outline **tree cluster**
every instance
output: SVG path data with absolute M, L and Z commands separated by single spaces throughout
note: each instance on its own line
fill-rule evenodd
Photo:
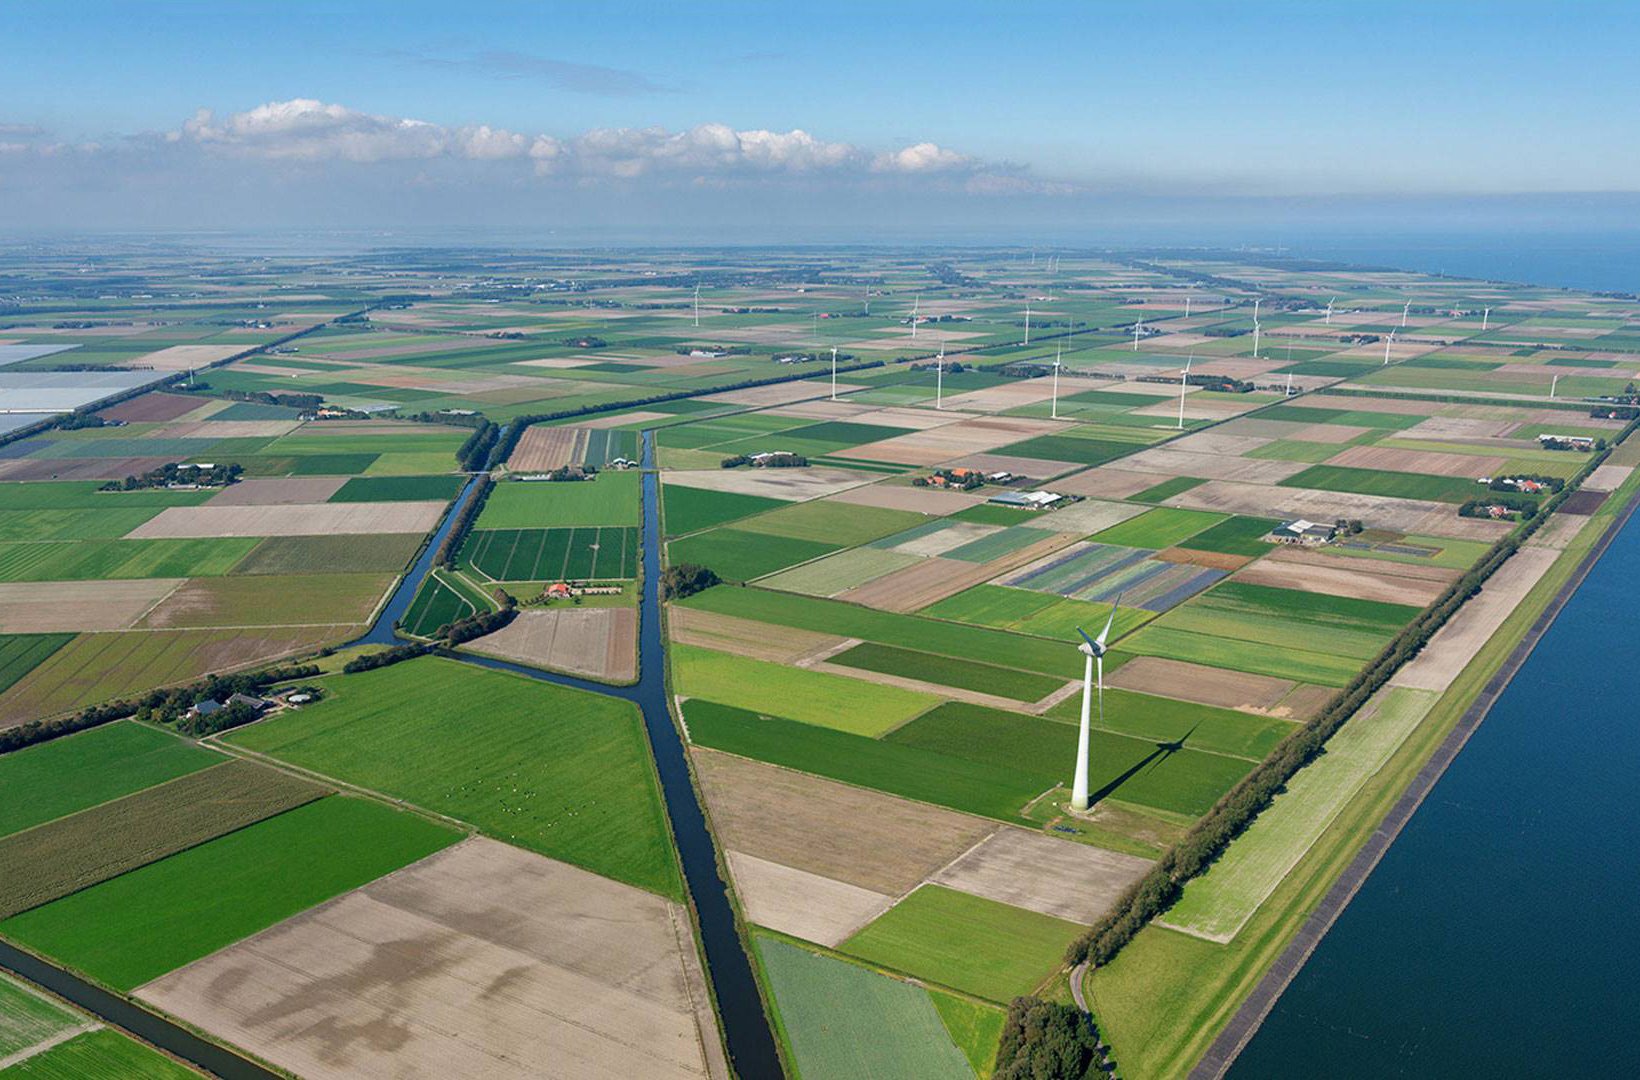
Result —
M 708 567 L 692 563 L 679 563 L 667 567 L 661 574 L 660 586 L 662 598 L 666 600 L 682 599 L 719 584 L 721 580 L 717 573 Z
M 500 435 L 500 427 L 479 415 L 477 418 L 480 422 L 458 449 L 456 455 L 459 468 L 464 471 L 478 471 L 488 466 L 491 453 L 495 448 Z
M 122 481 L 108 481 L 98 489 L 104 491 L 129 491 L 177 486 L 222 487 L 238 482 L 243 471 L 243 467 L 235 463 L 209 465 L 168 463 L 158 468 L 139 475 L 129 475 Z
M 994 1063 L 994 1080 L 1095 1080 L 1104 1076 L 1104 1058 L 1097 1030 L 1090 1017 L 1072 1005 L 1050 1002 L 1032 996 L 1014 998 L 1008 1011 Z
M 405 644 L 392 647 L 379 652 L 360 655 L 348 661 L 342 668 L 343 673 L 352 674 L 389 666 L 425 655 L 433 651 L 434 646 L 422 644 Z
M 443 639 L 452 647 L 497 631 L 509 624 L 517 615 L 516 606 L 509 606 L 497 611 L 478 613 L 439 627 L 435 636 Z
M 445 567 L 454 567 L 461 547 L 494 487 L 494 481 L 487 475 L 479 478 L 479 488 L 468 501 L 443 541 L 434 560 Z

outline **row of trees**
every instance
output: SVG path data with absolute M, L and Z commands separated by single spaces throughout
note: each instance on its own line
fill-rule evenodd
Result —
M 485 468 L 489 463 L 491 453 L 495 447 L 500 435 L 499 426 L 479 415 L 480 423 L 458 449 L 456 455 L 459 467 L 464 471 L 477 471 Z
M 479 488 L 469 500 L 443 541 L 434 559 L 437 563 L 446 567 L 454 567 L 461 547 L 494 487 L 494 482 L 488 475 L 479 478 Z
M 1610 452 L 1593 455 L 1571 484 L 1542 504 L 1541 511 L 1495 543 L 1479 563 L 1451 585 L 1404 630 L 1314 718 L 1283 740 L 1272 754 L 1218 801 L 1147 874 L 1124 893 L 1112 910 L 1069 947 L 1068 963 L 1107 964 L 1135 934 L 1174 902 L 1186 881 L 1205 871 L 1231 841 L 1247 827 L 1293 776 L 1321 752 L 1325 742 L 1406 663 L 1522 544 L 1538 526 Z M 1640 422 L 1631 423 L 1617 441 L 1633 433 Z

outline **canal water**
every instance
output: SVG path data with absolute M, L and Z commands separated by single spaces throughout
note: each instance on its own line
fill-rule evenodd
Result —
M 1467 744 L 1335 924 L 1230 1071 L 1231 1080 L 1289 1077 L 1640 1076 L 1640 981 L 1633 970 L 1640 953 L 1640 924 L 1633 913 L 1640 890 L 1640 719 L 1635 704 L 1640 668 L 1640 623 L 1635 616 L 1635 583 L 1640 577 L 1640 514 L 1616 536 Z

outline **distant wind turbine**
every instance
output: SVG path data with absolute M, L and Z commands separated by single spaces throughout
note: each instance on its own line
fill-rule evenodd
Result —
M 1139 342 L 1143 329 L 1142 314 L 1136 320 L 1133 331 L 1134 338 L 1133 343 L 1133 351 L 1138 351 Z
M 1336 297 L 1329 299 L 1326 311 L 1325 320 L 1325 324 L 1330 325 L 1331 319 L 1333 314 L 1334 304 Z
M 1387 366 L 1390 359 L 1390 352 L 1391 346 L 1395 338 L 1396 331 L 1392 328 L 1385 342 L 1385 350 L 1383 364 L 1382 366 Z
M 864 314 L 869 318 L 870 310 L 870 287 L 868 282 L 864 287 Z
M 1407 319 L 1411 301 L 1409 299 L 1404 305 L 1400 325 L 1401 328 L 1405 328 L 1407 324 Z
M 1028 301 L 1025 311 L 1025 329 L 1024 344 L 1028 346 L 1030 339 L 1030 324 L 1031 308 Z
M 1057 419 L 1057 399 L 1060 371 L 1062 364 L 1062 343 L 1056 347 L 1056 357 L 1054 365 L 1052 391 L 1051 418 Z
M 1187 292 L 1184 318 L 1188 320 L 1190 317 L 1192 296 Z
M 1556 396 L 1556 389 L 1558 382 L 1559 375 L 1557 374 L 1552 377 L 1550 400 L 1553 400 Z
M 1287 381 L 1285 391 L 1285 396 L 1290 397 L 1292 394 L 1292 384 L 1293 374 L 1290 370 L 1287 374 Z
M 833 346 L 831 350 L 832 355 L 831 376 L 831 400 L 835 401 L 837 394 L 837 356 L 838 352 L 837 347 Z
M 911 340 L 914 342 L 916 338 L 918 321 L 918 315 L 920 304 L 920 294 L 914 300 L 914 305 L 911 317 Z
M 1182 430 L 1184 422 L 1185 399 L 1190 369 L 1193 362 L 1193 351 L 1192 351 L 1181 374 L 1181 390 L 1179 404 L 1178 429 Z
M 942 330 L 939 352 L 937 359 L 937 379 L 936 410 L 943 409 L 943 379 L 944 357 L 944 335 Z
M 1253 358 L 1257 359 L 1259 355 L 1261 327 L 1259 319 L 1259 307 L 1261 302 L 1260 298 L 1255 298 L 1255 308 L 1253 316 L 1254 325 L 1253 330 L 1254 335 Z
M 1489 319 L 1490 307 L 1483 308 L 1483 325 L 1482 329 L 1484 333 L 1488 329 Z
M 1096 670 L 1101 726 L 1103 722 L 1103 698 L 1102 659 L 1108 649 L 1106 643 L 1122 598 L 1118 595 L 1105 626 L 1097 638 L 1091 638 L 1078 626 L 1077 630 L 1084 642 L 1077 647 L 1086 657 L 1077 757 L 1071 805 L 1074 810 L 1085 811 L 1089 808 L 1089 758 L 1090 708 Z
M 700 285 L 698 281 L 694 290 L 694 299 L 693 303 L 694 317 L 694 325 L 697 329 L 700 324 Z

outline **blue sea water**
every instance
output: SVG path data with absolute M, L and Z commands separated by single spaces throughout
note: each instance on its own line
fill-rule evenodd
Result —
M 1632 603 L 1640 574 L 1639 517 L 1624 528 L 1288 990 L 1229 1073 L 1233 1080 L 1279 1077 L 1611 1077 L 1640 1075 L 1640 982 L 1635 972 L 1640 933 L 1633 906 L 1640 895 L 1640 718 L 1635 701 L 1640 659 L 1640 629 Z

